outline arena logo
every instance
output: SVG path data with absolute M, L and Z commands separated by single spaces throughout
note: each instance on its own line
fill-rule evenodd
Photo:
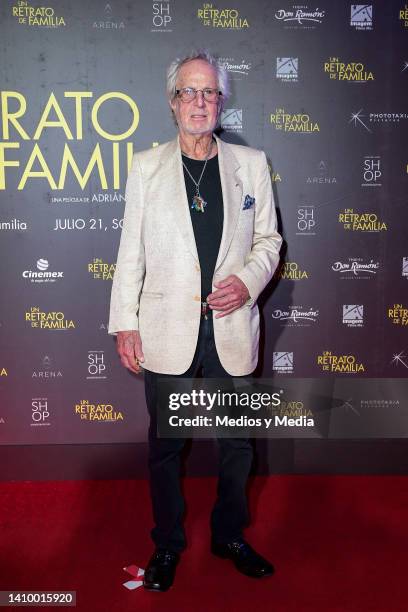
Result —
M 300 133 L 307 133 L 309 134 L 320 131 L 319 124 L 311 119 L 309 114 L 301 113 L 293 114 L 286 112 L 284 108 L 276 108 L 274 113 L 270 113 L 270 122 L 276 130 L 287 132 Z
M 65 318 L 65 314 L 61 311 L 41 311 L 38 306 L 33 306 L 30 310 L 25 313 L 25 321 L 30 323 L 33 328 L 56 330 L 65 330 L 75 328 L 75 324 L 74 320 Z
M 365 263 L 362 258 L 349 258 L 347 262 L 337 261 L 331 265 L 331 269 L 341 275 L 341 278 L 352 279 L 369 279 L 376 275 L 380 267 L 380 263 L 371 259 L 370 261 Z
M 408 257 L 403 257 L 402 262 L 402 276 L 408 279 Z
M 350 62 L 346 63 L 341 61 L 336 57 L 330 57 L 328 62 L 324 62 L 323 68 L 325 73 L 329 74 L 329 78 L 333 80 L 354 82 L 361 83 L 374 80 L 373 72 L 366 70 L 365 65 L 361 62 Z
M 103 18 L 98 21 L 93 21 L 92 26 L 93 28 L 102 30 L 106 29 L 110 29 L 121 30 L 125 28 L 125 24 L 123 20 L 118 21 L 114 19 L 114 12 L 110 3 L 106 3 L 103 12 Z
M 343 305 L 343 316 L 342 321 L 346 326 L 354 328 L 359 327 L 363 327 L 364 317 L 364 305 Z
M 241 132 L 243 127 L 242 118 L 242 109 L 227 109 L 222 111 L 221 116 L 221 127 L 229 132 Z
M 88 351 L 88 374 L 86 378 L 95 380 L 106 379 L 106 367 L 104 359 L 104 350 L 94 350 L 92 351 Z
M 116 410 L 112 404 L 93 404 L 86 400 L 79 400 L 81 401 L 74 406 L 74 414 L 79 416 L 80 420 L 87 421 L 112 422 L 123 421 L 124 417 L 122 411 Z
M 31 407 L 31 426 L 50 426 L 50 409 L 48 403 L 48 398 L 32 398 Z
M 30 282 L 41 283 L 54 283 L 59 279 L 64 277 L 64 273 L 61 271 L 48 271 L 49 264 L 48 260 L 44 259 L 37 259 L 36 266 L 38 271 L 28 270 L 24 270 L 22 273 L 22 277 L 29 280 Z
M 0 230 L 5 231 L 25 231 L 29 228 L 28 227 L 26 222 L 15 218 L 10 220 L 4 221 L 0 221 Z
M 306 309 L 302 306 L 289 306 L 285 309 L 279 308 L 274 310 L 272 313 L 272 317 L 274 320 L 278 320 L 288 327 L 308 327 L 313 323 L 317 322 L 319 315 L 319 310 L 310 308 Z
M 355 355 L 351 354 L 337 355 L 328 350 L 317 356 L 317 365 L 320 365 L 322 372 L 353 374 L 366 371 L 363 362 L 358 361 Z
M 403 27 L 408 28 L 408 5 L 405 5 L 404 8 L 400 9 L 399 12 L 399 19 Z
M 62 371 L 53 369 L 52 362 L 51 358 L 47 355 L 45 355 L 42 360 L 42 369 L 37 371 L 33 371 L 32 378 L 36 379 L 40 379 L 45 381 L 58 379 L 63 377 Z
M 293 373 L 294 367 L 294 356 L 293 352 L 281 352 L 277 351 L 273 353 L 273 360 L 272 369 L 277 372 L 282 373 Z
M 287 58 L 277 58 L 276 63 L 276 78 L 282 82 L 289 83 L 298 83 L 298 58 Z
M 218 64 L 224 68 L 231 76 L 231 80 L 239 80 L 243 77 L 247 77 L 252 66 L 252 63 L 247 61 L 243 59 L 238 63 L 233 57 L 222 57 L 218 59 Z
M 277 278 L 285 280 L 301 280 L 308 279 L 308 273 L 304 270 L 302 270 L 296 262 L 285 262 L 279 266 L 278 266 L 277 270 L 275 274 Z
M 325 11 L 318 8 L 311 10 L 306 5 L 293 5 L 292 10 L 278 9 L 275 14 L 275 19 L 285 24 L 284 27 L 296 29 L 300 28 L 305 29 L 311 29 L 316 28 L 317 25 L 322 23 L 325 15 Z
M 366 31 L 373 29 L 373 12 L 372 5 L 359 5 L 351 4 L 351 16 L 350 25 L 357 30 L 361 30 Z
M 303 205 L 298 207 L 297 230 L 296 235 L 312 236 L 316 236 L 316 224 L 315 209 L 314 205 Z
M 387 314 L 389 319 L 391 319 L 393 324 L 403 326 L 408 326 L 408 307 L 403 306 L 403 304 L 394 304 L 393 306 L 388 308 Z
M 325 162 L 322 160 L 318 163 L 317 168 L 318 174 L 314 176 L 308 176 L 306 179 L 306 183 L 311 184 L 334 184 L 338 182 L 335 176 L 331 176 L 328 174 L 328 170 Z
M 113 280 L 113 276 L 115 271 L 116 264 L 112 263 L 108 263 L 104 262 L 101 258 L 94 258 L 92 262 L 88 264 L 88 271 L 94 279 L 107 280 Z
M 154 0 L 152 7 L 152 27 L 151 32 L 172 32 L 172 29 L 169 27 L 172 22 L 172 17 L 170 13 L 170 0 Z
M 382 175 L 381 168 L 381 156 L 365 156 L 363 159 L 363 181 L 361 184 L 362 187 L 370 186 L 371 187 L 381 187 L 381 183 L 380 180 Z
M 238 10 L 233 8 L 228 8 L 218 9 L 211 3 L 204 3 L 201 9 L 198 9 L 197 14 L 198 19 L 200 19 L 203 25 L 208 27 L 238 30 L 250 27 L 247 19 L 241 16 Z
M 56 27 L 67 26 L 64 17 L 56 15 L 53 7 L 49 6 L 44 6 L 40 7 L 36 6 L 32 6 L 27 2 L 23 2 L 19 1 L 16 6 L 12 6 L 12 16 L 16 17 L 19 24 L 39 27 L 58 28 Z
M 351 207 L 338 214 L 338 222 L 342 224 L 344 230 L 351 231 L 371 232 L 377 233 L 381 231 L 387 231 L 387 224 L 383 221 L 379 220 L 377 213 L 356 213 Z

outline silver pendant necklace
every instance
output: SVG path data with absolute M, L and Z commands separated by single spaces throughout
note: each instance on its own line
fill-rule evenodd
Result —
M 189 176 L 193 182 L 195 186 L 196 190 L 195 189 L 195 194 L 192 201 L 191 208 L 192 209 L 198 212 L 204 212 L 204 208 L 207 206 L 207 202 L 202 197 L 199 190 L 200 184 L 205 171 L 209 156 L 212 150 L 213 140 L 211 140 L 209 150 L 205 158 L 205 162 L 200 176 L 198 182 L 193 177 L 185 164 L 183 160 L 182 161 L 184 167 Z

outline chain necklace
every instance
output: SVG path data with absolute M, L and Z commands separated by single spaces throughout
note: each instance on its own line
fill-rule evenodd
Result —
M 204 209 L 207 205 L 207 203 L 202 197 L 199 190 L 200 184 L 205 171 L 209 156 L 212 150 L 213 140 L 211 141 L 208 152 L 205 158 L 205 162 L 200 176 L 197 182 L 191 174 L 183 160 L 182 159 L 182 163 L 186 171 L 193 182 L 196 189 L 195 194 L 192 201 L 191 208 L 199 212 L 204 212 Z

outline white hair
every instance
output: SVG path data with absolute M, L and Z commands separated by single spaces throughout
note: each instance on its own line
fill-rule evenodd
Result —
M 182 58 L 175 59 L 170 65 L 167 70 L 167 75 L 166 88 L 168 100 L 171 101 L 176 97 L 176 84 L 179 72 L 182 66 L 190 61 L 197 60 L 204 60 L 215 69 L 217 77 L 218 89 L 222 92 L 222 96 L 220 98 L 221 109 L 228 98 L 230 94 L 229 80 L 227 71 L 223 65 L 219 63 L 217 59 L 207 50 L 198 50 L 194 50 L 189 54 Z

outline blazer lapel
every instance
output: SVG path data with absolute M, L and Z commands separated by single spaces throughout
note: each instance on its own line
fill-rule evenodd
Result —
M 166 201 L 171 207 L 175 214 L 178 228 L 185 242 L 188 249 L 196 260 L 199 261 L 189 207 L 186 191 L 179 140 L 178 135 L 174 140 L 169 143 L 169 147 L 162 156 L 161 162 L 163 171 L 167 177 L 163 181 L 163 186 L 166 196 Z
M 243 186 L 240 176 L 240 165 L 230 148 L 228 144 L 219 139 L 219 137 L 215 136 L 217 143 L 221 184 L 223 197 L 224 219 L 222 237 L 215 268 L 215 272 L 220 267 L 228 251 L 238 220 L 242 198 Z
M 177 218 L 177 225 L 189 251 L 199 264 L 199 261 L 186 191 L 179 139 L 178 135 L 169 145 L 163 153 L 161 159 L 163 174 L 163 188 L 166 194 L 166 201 L 169 202 Z M 224 142 L 214 135 L 217 142 L 220 177 L 223 197 L 223 208 L 224 216 L 222 236 L 216 264 L 215 271 L 220 267 L 228 251 L 238 220 L 242 198 L 243 186 L 240 176 L 240 164 L 232 152 L 228 144 Z

